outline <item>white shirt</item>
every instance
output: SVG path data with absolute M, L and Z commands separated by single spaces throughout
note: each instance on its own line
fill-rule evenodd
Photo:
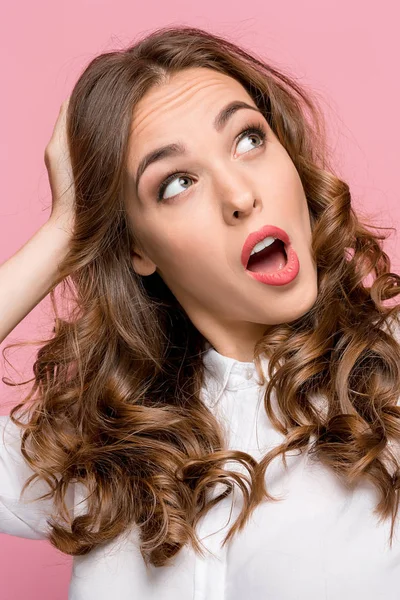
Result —
M 400 543 L 397 529 L 392 550 L 388 545 L 390 520 L 379 524 L 373 512 L 378 496 L 372 484 L 365 482 L 352 491 L 343 486 L 333 472 L 312 460 L 310 455 L 291 452 L 287 454 L 287 472 L 280 457 L 272 462 L 266 473 L 267 488 L 272 494 L 284 498 L 278 502 L 265 501 L 256 509 L 247 525 L 222 549 L 221 543 L 240 510 L 240 491 L 220 502 L 207 513 L 197 527 L 200 538 L 209 551 L 204 558 L 196 555 L 191 547 L 186 546 L 172 559 L 172 565 L 146 568 L 139 549 L 138 533 L 135 527 L 125 536 L 95 549 L 87 555 L 74 557 L 68 599 L 73 600 L 207 600 L 395 600 L 400 599 Z M 259 385 L 254 363 L 244 363 L 221 355 L 209 346 L 203 359 L 207 368 L 202 397 L 227 430 L 230 448 L 245 451 L 260 459 L 268 450 L 282 441 L 282 437 L 272 426 L 265 413 L 262 400 L 265 387 Z M 48 531 L 46 519 L 51 509 L 51 500 L 28 503 L 18 500 L 22 485 L 31 472 L 19 452 L 19 430 L 7 416 L 0 416 L 0 532 L 33 539 L 44 539 Z M 71 487 L 67 501 L 76 514 L 85 511 L 77 484 Z M 27 497 L 35 497 L 47 490 L 43 482 L 37 482 L 28 488 Z M 263 369 L 266 374 L 268 361 L 264 358 Z

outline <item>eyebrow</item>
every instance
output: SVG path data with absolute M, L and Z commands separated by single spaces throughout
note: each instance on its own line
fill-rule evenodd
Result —
M 146 154 L 139 163 L 135 179 L 135 188 L 137 193 L 140 179 L 147 167 L 151 164 L 159 161 L 163 159 L 175 156 L 181 156 L 187 152 L 186 147 L 181 143 L 172 143 L 155 149 Z M 222 108 L 216 116 L 213 123 L 214 128 L 217 132 L 221 132 L 231 117 L 240 109 L 250 109 L 262 114 L 262 112 L 257 108 L 243 101 L 232 101 Z

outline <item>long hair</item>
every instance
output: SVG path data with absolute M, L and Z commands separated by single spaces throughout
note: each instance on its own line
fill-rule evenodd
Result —
M 237 486 L 243 495 L 243 509 L 225 537 L 224 544 L 245 525 L 254 508 L 262 502 L 276 500 L 268 491 L 266 468 L 274 458 L 293 450 L 307 451 L 351 485 L 368 477 L 379 490 L 380 500 L 375 510 L 381 519 L 392 517 L 391 541 L 399 497 L 399 462 L 391 444 L 400 441 L 400 409 L 397 405 L 400 388 L 400 347 L 391 325 L 398 325 L 398 307 L 383 304 L 398 294 L 399 275 L 390 272 L 390 259 L 381 246 L 384 235 L 372 232 L 353 211 L 349 186 L 334 174 L 330 165 L 322 113 L 316 100 L 292 78 L 232 42 L 200 29 L 182 26 L 160 28 L 128 48 L 97 55 L 82 72 L 71 94 L 68 111 L 68 135 L 76 195 L 76 218 L 71 245 L 50 294 L 55 317 L 54 336 L 44 340 L 35 358 L 32 391 L 11 410 L 11 418 L 23 431 L 21 450 L 34 473 L 22 490 L 38 477 L 47 481 L 56 511 L 50 520 L 49 542 L 64 553 L 79 556 L 137 526 L 140 531 L 140 547 L 145 562 L 161 567 L 189 542 L 199 554 L 204 552 L 195 530 L 199 518 Z M 257 461 L 247 453 L 228 449 L 218 419 L 200 397 L 205 373 L 203 358 L 207 340 L 193 325 L 158 273 L 143 278 L 134 272 L 130 254 L 135 241 L 134 225 L 127 217 L 124 201 L 126 166 L 133 109 L 147 91 L 187 67 L 205 67 L 233 77 L 244 86 L 290 156 L 300 176 L 307 200 L 312 228 L 312 254 L 317 266 L 318 294 L 314 307 L 295 321 L 269 327 L 255 346 L 254 359 L 258 369 L 262 354 L 270 357 L 264 403 L 269 418 L 285 441 Z M 62 504 L 68 486 L 80 483 L 87 491 L 87 512 L 71 516 Z M 57 286 L 70 296 L 67 315 L 59 316 L 55 292 Z M 311 398 L 316 393 L 326 399 L 326 411 L 317 410 Z M 278 411 L 272 408 L 271 393 L 275 389 Z M 212 496 L 219 483 L 224 492 Z M 226 468 L 233 460 L 241 469 Z M 372 275 L 370 287 L 364 280 Z

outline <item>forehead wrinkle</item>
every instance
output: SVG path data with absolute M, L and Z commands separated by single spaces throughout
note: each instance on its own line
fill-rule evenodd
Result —
M 183 88 L 188 88 L 185 90 L 180 87 L 172 92 L 172 107 L 170 99 L 166 101 L 165 97 L 160 97 L 159 101 L 156 101 L 155 106 L 151 107 L 149 111 L 140 119 L 140 112 L 134 117 L 134 122 L 139 119 L 138 123 L 133 123 L 133 129 L 135 129 L 135 137 L 139 135 L 145 129 L 147 120 L 156 112 L 157 116 L 161 116 L 170 110 L 175 110 L 189 101 L 199 91 L 205 90 L 211 86 L 220 84 L 221 86 L 224 82 L 213 80 L 215 81 L 204 84 L 200 80 L 193 90 L 193 82 L 191 81 L 184 85 Z M 168 105 L 164 105 L 167 101 Z M 142 112 L 146 110 L 143 108 Z

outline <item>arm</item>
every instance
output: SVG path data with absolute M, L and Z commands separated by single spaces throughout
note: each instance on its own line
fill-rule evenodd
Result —
M 62 105 L 50 140 L 46 147 L 44 158 L 48 174 L 52 197 L 52 206 L 50 218 L 14 255 L 0 266 L 0 344 L 15 327 L 47 294 L 53 286 L 58 270 L 58 265 L 68 252 L 75 219 L 75 190 L 69 151 L 67 132 L 67 115 L 69 98 Z
M 0 267 L 0 341 L 3 341 L 8 334 L 50 290 L 57 274 L 58 264 L 68 251 L 70 236 L 54 222 L 49 221 L 36 232 L 23 247 Z M 36 481 L 30 485 L 22 498 L 20 496 L 23 484 L 33 473 L 20 452 L 20 442 L 21 430 L 13 423 L 8 415 L 1 415 L 0 420 L 0 533 L 33 539 L 46 539 L 50 531 L 47 520 L 53 508 L 53 499 L 45 499 L 34 501 L 42 494 L 46 493 L 50 490 L 44 481 Z M 65 498 L 67 506 L 73 511 L 75 487 L 70 485 Z
M 57 274 L 58 265 L 66 254 L 69 248 L 69 235 L 61 228 L 49 221 L 44 225 L 10 258 L 0 266 L 0 344 L 16 326 L 47 294 L 50 290 Z
M 44 298 L 54 285 L 58 272 L 59 264 L 68 253 L 74 221 L 75 195 L 67 142 L 66 125 L 67 102 L 63 103 L 50 141 L 46 148 L 45 158 L 52 194 L 52 209 L 50 218 L 15 254 L 0 266 L 0 344 L 20 321 Z M 22 499 L 20 495 L 24 482 L 33 474 L 30 467 L 25 461 L 20 449 L 21 429 L 13 423 L 8 415 L 1 415 L 0 420 L 0 532 L 35 539 L 46 538 L 48 533 L 47 519 L 52 511 L 53 503 L 52 498 L 31 502 L 50 490 L 44 480 L 35 480 L 27 489 Z M 68 507 L 73 507 L 75 485 L 68 489 L 65 500 Z

